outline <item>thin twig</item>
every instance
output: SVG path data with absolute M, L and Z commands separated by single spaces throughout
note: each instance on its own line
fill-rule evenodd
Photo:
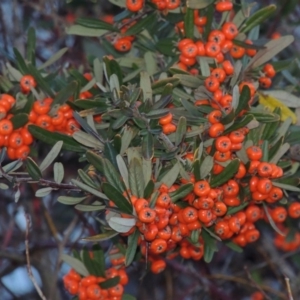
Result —
M 244 266 L 244 269 L 246 273 L 248 278 L 250 281 L 257 289 L 258 290 L 262 293 L 267 300 L 272 300 L 265 292 L 258 283 L 254 280 L 253 279 L 249 271 L 247 266 Z
M 32 282 L 38 294 L 42 300 L 47 300 L 47 299 L 44 295 L 35 279 L 31 268 L 29 250 L 29 233 L 30 223 L 31 223 L 29 214 L 25 213 L 26 224 L 25 241 L 26 258 L 28 275 Z
M 57 263 L 57 271 L 59 271 L 59 267 L 61 262 L 61 255 L 63 252 L 69 239 L 69 238 L 77 224 L 79 219 L 77 215 L 75 215 L 73 219 L 68 226 L 64 232 L 63 239 L 59 245 L 58 246 L 59 253 Z
M 230 281 L 253 287 L 253 283 L 248 280 L 238 277 L 228 275 L 220 274 L 213 274 L 206 277 L 210 278 L 217 279 L 221 280 Z M 265 291 L 273 294 L 281 299 L 286 300 L 286 298 L 285 294 L 277 291 L 273 289 L 269 286 L 265 285 L 260 285 L 260 288 Z
M 290 280 L 286 275 L 284 278 L 286 283 L 288 295 L 288 300 L 294 300 L 292 293 L 291 287 L 290 284 Z

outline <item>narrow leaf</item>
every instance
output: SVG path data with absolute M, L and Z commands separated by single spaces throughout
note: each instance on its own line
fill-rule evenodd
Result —
M 129 168 L 129 184 L 132 194 L 138 197 L 143 197 L 145 186 L 143 171 L 141 162 L 138 158 L 134 158 L 130 161 Z
M 61 141 L 59 141 L 55 143 L 55 144 L 47 155 L 42 162 L 41 161 L 40 168 L 41 172 L 43 172 L 47 167 L 51 165 L 58 155 L 61 150 L 62 146 L 63 146 L 63 142 Z
M 140 235 L 139 230 L 136 229 L 130 236 L 129 234 L 128 240 L 125 258 L 125 265 L 128 266 L 132 263 L 133 259 L 134 259 L 137 248 L 138 243 L 138 239 Z
M 109 183 L 103 183 L 102 186 L 102 188 L 105 194 L 109 199 L 110 200 L 115 203 L 115 204 L 120 210 L 121 211 L 125 213 L 132 214 L 132 206 L 129 202 L 123 195 L 122 193 L 121 193 Z
M 142 143 L 142 153 L 143 157 L 147 160 L 151 160 L 153 158 L 154 152 L 154 143 L 152 134 L 149 132 L 147 132 L 147 134 L 143 136 Z
M 72 257 L 72 256 L 66 254 L 62 254 L 61 257 L 61 258 L 64 262 L 68 264 L 77 272 L 83 276 L 88 276 L 89 274 L 89 273 L 85 266 L 81 261 L 77 259 Z
M 41 177 L 42 179 L 42 175 L 41 171 L 39 167 L 31 157 L 28 157 L 26 160 L 26 167 L 27 171 L 32 178 L 32 179 L 38 181 Z

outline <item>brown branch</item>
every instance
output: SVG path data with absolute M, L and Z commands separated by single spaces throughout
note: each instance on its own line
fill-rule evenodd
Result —
M 47 300 L 40 288 L 36 281 L 32 272 L 31 266 L 30 264 L 29 245 L 29 229 L 31 221 L 30 222 L 30 217 L 26 212 L 25 214 L 26 223 L 25 242 L 26 258 L 28 275 L 32 282 L 38 294 L 42 300 Z
M 290 282 L 290 280 L 286 275 L 285 278 L 284 277 L 286 283 L 288 295 L 288 300 L 294 300 L 291 289 Z
M 246 265 L 244 268 L 244 269 L 250 282 L 254 285 L 257 289 L 258 290 L 262 293 L 267 300 L 272 300 L 265 292 L 258 283 L 254 280 L 253 279 Z
M 248 280 L 238 277 L 228 275 L 220 274 L 214 274 L 206 276 L 209 278 L 221 280 L 230 281 L 253 287 L 253 283 Z M 269 286 L 265 285 L 260 285 L 260 288 L 265 291 L 271 293 L 279 298 L 284 300 L 286 299 L 286 295 L 273 289 Z
M 22 253 L 14 252 L 7 250 L 0 250 L 0 258 L 8 259 L 12 261 L 17 263 L 22 264 L 26 262 L 24 255 Z

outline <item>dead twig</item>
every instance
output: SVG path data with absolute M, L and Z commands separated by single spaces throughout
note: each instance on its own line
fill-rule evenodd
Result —
M 253 279 L 249 271 L 247 266 L 244 266 L 244 269 L 246 273 L 248 278 L 253 285 L 254 286 L 262 293 L 267 300 L 272 300 L 265 292 L 258 283 L 254 280 Z
M 31 220 L 30 222 L 30 217 L 26 212 L 25 215 L 26 223 L 25 242 L 26 259 L 27 265 L 27 269 L 29 277 L 33 284 L 38 294 L 42 300 L 47 300 L 47 299 L 44 295 L 35 279 L 33 274 L 32 271 L 30 262 L 29 245 L 29 231 Z
M 242 284 L 243 285 L 254 287 L 252 282 L 249 282 L 249 280 L 238 277 L 228 275 L 220 274 L 213 274 L 206 277 L 220 280 L 230 281 Z M 273 289 L 269 286 L 265 285 L 260 285 L 260 288 L 265 291 L 273 294 L 281 299 L 286 300 L 286 295 Z
M 290 280 L 286 275 L 284 278 L 286 283 L 288 295 L 288 300 L 294 300 L 292 293 L 291 287 L 290 284 Z

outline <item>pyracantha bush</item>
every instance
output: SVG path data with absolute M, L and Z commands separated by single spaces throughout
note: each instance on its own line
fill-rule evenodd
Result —
M 275 245 L 286 252 L 300 246 L 300 239 L 295 220 L 300 217 L 300 202 L 288 200 L 289 192 L 299 192 L 299 178 L 295 177 L 299 164 L 290 160 L 286 154 L 299 132 L 289 132 L 290 125 L 296 121 L 294 113 L 283 105 L 272 110 L 268 108 L 274 99 L 274 92 L 263 90 L 271 87 L 273 78 L 285 65 L 271 59 L 293 42 L 293 36 L 283 36 L 267 41 L 259 39 L 259 25 L 273 13 L 276 7 L 272 5 L 258 10 L 248 17 L 246 13 L 251 6 L 241 8 L 230 1 L 126 0 L 117 2 L 125 9 L 117 16 L 103 20 L 80 18 L 68 29 L 68 33 L 97 38 L 109 55 L 91 60 L 89 70 L 66 69 L 50 72 L 49 67 L 65 53 L 66 49 L 61 50 L 42 66 L 36 66 L 34 56 L 34 30 L 29 30 L 27 56 L 25 60 L 15 48 L 15 66 L 7 63 L 1 77 L 0 116 L 0 144 L 3 160 L 5 153 L 12 162 L 1 168 L 1 176 L 14 188 L 26 182 L 38 184 L 42 187 L 35 194 L 41 198 L 56 190 L 67 190 L 68 194 L 59 196 L 57 201 L 85 212 L 96 212 L 100 227 L 98 235 L 86 237 L 85 241 L 94 243 L 93 247 L 62 258 L 74 268 L 63 278 L 66 290 L 80 300 L 114 300 L 132 298 L 122 293 L 128 281 L 126 267 L 137 261 L 144 261 L 148 270 L 156 274 L 164 270 L 168 261 L 180 256 L 185 259 L 212 261 L 219 241 L 236 251 L 259 239 L 260 231 L 255 222 L 261 220 L 270 224 L 276 232 Z M 61 150 L 74 152 L 85 165 L 69 183 L 63 183 L 65 169 L 61 163 L 54 163 L 54 181 L 43 180 L 43 171 L 52 164 Z M 39 165 L 29 156 L 37 141 L 55 146 Z M 111 248 L 105 254 L 100 242 L 111 238 Z M 110 256 L 110 268 L 106 267 L 104 256 Z M 14 173 L 23 166 L 28 174 Z

